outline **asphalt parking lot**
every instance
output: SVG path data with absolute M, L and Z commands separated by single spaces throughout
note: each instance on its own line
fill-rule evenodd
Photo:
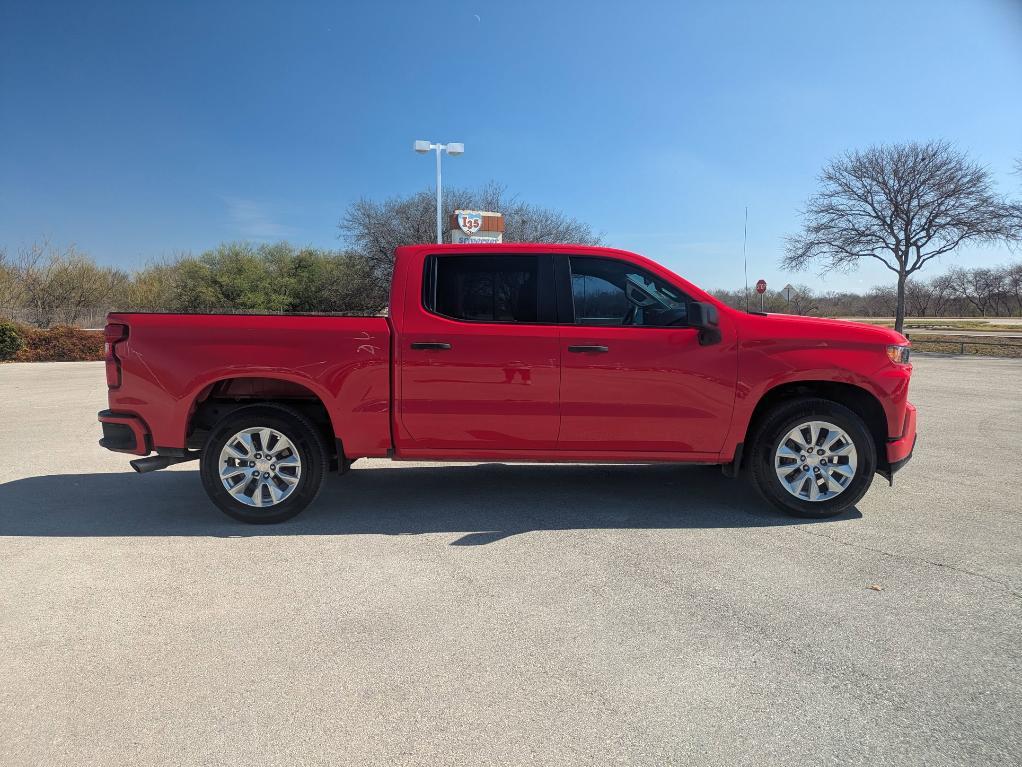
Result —
M 278 527 L 251 528 L 222 516 L 205 500 L 193 463 L 139 477 L 124 458 L 99 449 L 95 413 L 106 404 L 100 363 L 0 366 L 0 439 L 5 447 L 0 506 L 0 764 L 417 765 L 600 764 L 1020 764 L 1022 758 L 1022 360 L 918 357 L 911 398 L 921 411 L 917 454 L 891 489 L 879 478 L 855 511 L 835 520 L 802 524 L 767 509 L 750 490 L 708 467 L 456 465 L 359 462 L 347 476 L 330 480 L 318 502 L 297 519 Z

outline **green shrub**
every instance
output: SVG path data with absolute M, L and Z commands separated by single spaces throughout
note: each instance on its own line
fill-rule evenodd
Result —
M 17 325 L 7 321 L 0 321 L 0 360 L 9 360 L 14 358 L 24 345 L 24 341 Z
M 19 361 L 32 362 L 63 361 L 96 361 L 104 359 L 104 335 L 102 331 L 90 331 L 71 326 L 59 325 L 46 329 L 24 328 L 24 346 L 14 359 Z

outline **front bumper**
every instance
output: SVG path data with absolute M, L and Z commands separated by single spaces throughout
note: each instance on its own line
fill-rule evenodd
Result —
M 915 437 L 913 437 L 913 441 L 912 448 L 907 455 L 897 461 L 889 463 L 889 471 L 892 475 L 906 465 L 912 457 L 914 451 Z
M 904 467 L 912 457 L 917 438 L 917 412 L 914 405 L 907 403 L 902 433 L 899 437 L 890 439 L 887 444 L 887 469 L 879 473 L 893 483 L 893 474 Z
M 148 455 L 152 450 L 152 439 L 147 426 L 141 418 L 130 414 L 116 413 L 109 410 L 99 411 L 98 420 L 102 424 L 103 436 L 99 441 L 100 446 L 112 451 L 142 456 Z
M 910 403 L 906 403 L 906 409 L 902 432 L 900 436 L 889 440 L 887 446 L 887 455 L 888 463 L 892 465 L 903 462 L 911 456 L 914 448 L 916 437 L 917 413 L 915 406 Z

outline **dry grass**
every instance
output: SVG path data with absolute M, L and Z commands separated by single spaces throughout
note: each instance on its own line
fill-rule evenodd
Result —
M 905 320 L 905 330 L 978 330 L 994 332 L 1011 332 L 1022 333 L 1022 324 L 1015 324 L 999 323 L 995 320 L 973 319 L 914 318 Z M 893 320 L 865 318 L 847 318 L 859 322 L 886 327 L 894 327 Z
M 973 355 L 1022 358 L 1022 338 L 994 338 L 990 336 L 943 335 L 932 333 L 912 333 L 911 340 L 913 353 L 920 352 Z

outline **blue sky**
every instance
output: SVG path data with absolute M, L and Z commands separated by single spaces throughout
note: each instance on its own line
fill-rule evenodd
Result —
M 203 250 L 225 239 L 277 240 L 337 248 L 337 221 L 347 203 L 361 196 L 386 197 L 433 186 L 432 160 L 412 152 L 414 138 L 465 142 L 466 155 L 445 161 L 445 179 L 461 186 L 496 180 L 521 197 L 577 215 L 604 233 L 607 243 L 643 252 L 708 288 L 740 285 L 744 207 L 749 206 L 749 278 L 861 289 L 890 277 L 879 265 L 821 283 L 813 274 L 787 275 L 777 268 L 784 234 L 792 231 L 822 162 L 848 148 L 909 139 L 947 138 L 990 167 L 1003 191 L 1022 194 L 1022 177 L 1010 173 L 1022 150 L 1022 0 L 799 2 L 542 3 L 146 2 L 4 2 L 0 9 L 0 241 L 10 251 L 45 236 L 55 243 L 75 243 L 101 261 L 131 267 L 175 252 Z M 1009 257 L 1002 248 L 961 252 L 963 263 L 997 263 Z

